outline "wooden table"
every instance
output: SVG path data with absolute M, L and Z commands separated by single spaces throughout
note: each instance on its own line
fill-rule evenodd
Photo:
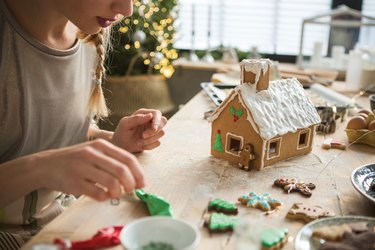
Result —
M 375 205 L 357 192 L 351 183 L 350 177 L 353 170 L 362 165 L 375 162 L 375 148 L 363 145 L 352 145 L 344 151 L 335 149 L 325 150 L 320 147 L 325 136 L 317 135 L 312 153 L 301 157 L 285 161 L 260 171 L 247 172 L 239 169 L 222 160 L 210 157 L 210 125 L 203 117 L 203 112 L 215 107 L 204 92 L 200 92 L 175 115 L 170 119 L 161 145 L 158 149 L 138 155 L 140 161 L 143 165 L 147 176 L 147 186 L 144 191 L 162 196 L 171 203 L 176 218 L 196 224 L 200 229 L 202 237 L 199 249 L 234 249 L 238 238 L 233 234 L 220 234 L 210 235 L 203 226 L 203 215 L 208 203 L 211 198 L 220 198 L 235 202 L 239 196 L 247 194 L 251 191 L 258 193 L 269 193 L 283 202 L 283 206 L 275 212 L 266 216 L 261 214 L 261 211 L 239 205 L 240 216 L 251 212 L 263 217 L 265 222 L 278 226 L 283 226 L 288 228 L 292 240 L 303 225 L 303 223 L 286 220 L 285 215 L 293 203 L 302 201 L 310 205 L 319 204 L 338 215 L 361 215 L 375 217 Z M 148 216 L 146 206 L 133 195 L 125 195 L 118 206 L 110 205 L 110 201 L 99 203 L 87 197 L 82 197 L 72 206 L 47 226 L 23 248 L 28 250 L 35 243 L 51 243 L 54 238 L 59 237 L 68 238 L 74 240 L 89 238 L 101 228 L 116 225 L 125 225 L 137 218 Z M 273 187 L 273 181 L 282 176 L 296 177 L 307 182 L 314 182 L 317 186 L 311 198 L 306 198 L 297 193 L 285 194 L 282 189 Z M 344 123 L 340 124 L 335 134 L 329 136 L 348 144 L 344 131 L 348 118 Z M 369 108 L 368 97 L 360 97 L 359 101 L 363 107 Z M 290 241 L 283 249 L 294 249 L 294 242 Z M 123 249 L 122 245 L 111 249 Z

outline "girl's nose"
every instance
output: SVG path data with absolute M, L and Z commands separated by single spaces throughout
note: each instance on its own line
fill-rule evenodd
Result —
M 117 1 L 113 1 L 112 7 L 111 7 L 114 12 L 122 15 L 126 17 L 131 16 L 133 12 L 133 0 L 115 0 Z

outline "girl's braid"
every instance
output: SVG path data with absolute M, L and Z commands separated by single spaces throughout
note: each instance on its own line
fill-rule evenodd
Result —
M 105 101 L 102 88 L 102 83 L 105 77 L 105 68 L 104 66 L 106 51 L 105 29 L 102 29 L 99 33 L 92 35 L 88 35 L 81 32 L 78 35 L 78 37 L 87 43 L 91 43 L 95 45 L 97 53 L 97 65 L 95 71 L 95 78 L 97 83 L 94 88 L 89 101 L 89 109 L 90 113 L 98 119 L 108 116 L 108 110 Z

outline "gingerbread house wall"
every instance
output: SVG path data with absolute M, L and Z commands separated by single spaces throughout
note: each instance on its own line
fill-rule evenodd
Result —
M 226 104 L 224 108 L 216 119 L 212 122 L 211 143 L 211 154 L 216 157 L 224 159 L 234 164 L 238 164 L 240 159 L 238 154 L 234 154 L 228 150 L 228 139 L 230 136 L 235 137 L 237 136 L 242 138 L 242 143 L 241 147 L 249 143 L 253 145 L 256 158 L 252 163 L 252 167 L 255 169 L 260 170 L 263 165 L 263 159 L 262 155 L 264 152 L 264 143 L 261 137 L 254 129 L 250 123 L 247 119 L 248 112 L 246 110 L 239 101 L 238 96 L 236 96 L 231 101 Z M 215 142 L 216 135 L 219 130 L 221 135 L 223 147 L 225 151 L 221 152 L 212 148 Z M 233 115 L 230 112 L 230 107 L 234 107 L 236 110 L 241 109 L 243 110 L 243 114 L 235 123 Z
M 308 128 L 304 129 L 300 129 L 293 133 L 290 132 L 284 135 L 275 137 L 267 142 L 265 146 L 266 148 L 264 159 L 264 166 L 268 166 L 280 161 L 290 158 L 306 154 L 312 151 L 313 140 L 314 138 L 316 125 L 313 125 Z M 280 149 L 278 154 L 271 153 L 269 152 L 270 148 L 270 143 L 275 141 L 279 141 L 279 149 Z M 306 136 L 306 144 L 300 144 L 300 135 L 305 133 L 308 132 Z

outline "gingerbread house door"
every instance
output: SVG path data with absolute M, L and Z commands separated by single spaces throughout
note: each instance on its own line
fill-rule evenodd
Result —
M 242 150 L 240 151 L 240 155 L 239 166 L 244 169 L 249 171 L 249 170 L 253 169 L 253 160 L 255 159 L 254 148 L 252 144 L 246 144 Z

